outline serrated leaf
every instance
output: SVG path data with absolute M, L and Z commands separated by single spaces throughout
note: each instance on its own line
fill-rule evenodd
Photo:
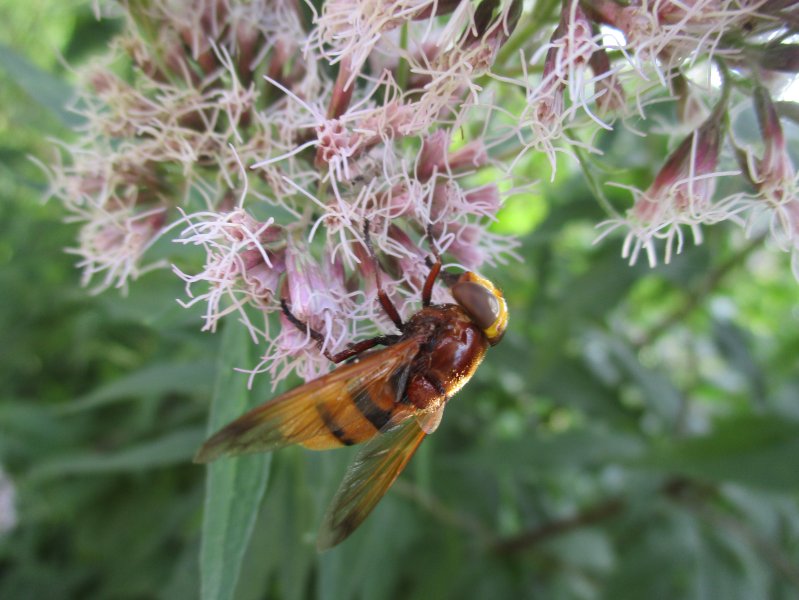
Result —
M 714 431 L 706 435 L 674 441 L 657 448 L 642 460 L 642 464 L 659 469 L 718 482 L 737 482 L 745 485 L 783 491 L 794 491 L 799 489 L 799 470 L 791 457 L 799 456 L 799 423 L 779 416 L 760 416 L 750 415 L 726 419 L 718 423 Z
M 141 369 L 106 384 L 60 409 L 64 413 L 72 413 L 99 407 L 130 398 L 140 398 L 144 396 L 180 392 L 187 393 L 210 388 L 212 383 L 213 367 L 207 360 L 194 363 L 180 363 L 148 365 Z
M 233 597 L 244 557 L 267 484 L 271 455 L 262 454 L 250 456 L 221 459 L 209 465 L 208 470 L 200 556 L 201 598 L 205 600 L 227 600 Z M 247 390 L 247 378 L 232 369 L 249 365 L 252 345 L 245 328 L 229 322 L 223 332 L 217 371 L 217 380 L 209 418 L 209 433 L 213 432 L 245 412 L 251 405 L 250 396 L 258 396 Z
M 74 91 L 69 84 L 57 77 L 41 69 L 7 46 L 0 44 L 0 65 L 17 84 L 28 94 L 31 99 L 50 111 L 67 127 L 74 128 L 84 123 L 84 117 L 67 110 L 67 103 L 75 97 Z

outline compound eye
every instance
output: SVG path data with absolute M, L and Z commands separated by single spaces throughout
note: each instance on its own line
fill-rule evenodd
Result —
M 452 288 L 452 294 L 455 299 L 469 314 L 477 326 L 484 330 L 488 329 L 498 320 L 500 313 L 499 303 L 493 292 L 482 285 L 474 282 L 467 281 L 456 283 Z

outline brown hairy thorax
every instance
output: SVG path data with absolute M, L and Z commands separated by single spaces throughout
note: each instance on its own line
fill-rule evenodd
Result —
M 401 403 L 410 403 L 420 409 L 430 409 L 449 399 L 462 387 L 480 363 L 489 344 L 481 328 L 460 305 L 445 304 L 423 308 L 408 321 L 403 337 L 417 339 L 420 343 L 420 351 L 414 359 L 406 387 L 401 396 Z

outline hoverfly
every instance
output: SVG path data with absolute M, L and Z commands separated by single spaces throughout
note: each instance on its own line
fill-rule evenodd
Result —
M 489 346 L 497 345 L 505 331 L 509 314 L 502 293 L 489 281 L 470 271 L 460 275 L 450 290 L 457 304 L 431 304 L 432 289 L 443 265 L 437 254 L 422 290 L 422 308 L 405 323 L 381 285 L 379 266 L 370 242 L 368 224 L 365 228 L 366 247 L 375 267 L 379 303 L 401 333 L 373 338 L 354 343 L 338 354 L 324 353 L 334 364 L 357 357 L 328 374 L 285 393 L 249 411 L 217 432 L 199 449 L 194 462 L 206 463 L 221 457 L 269 451 L 297 443 L 312 450 L 323 450 L 366 442 L 347 471 L 323 519 L 317 542 L 319 551 L 342 542 L 364 521 L 398 476 L 426 436 L 438 428 L 446 403 L 471 378 Z M 294 316 L 286 300 L 281 301 L 283 311 L 290 322 L 321 344 L 323 337 Z M 386 348 L 370 350 L 380 344 Z

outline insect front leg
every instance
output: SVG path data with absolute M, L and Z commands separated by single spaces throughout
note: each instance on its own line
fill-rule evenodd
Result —
M 347 348 L 337 353 L 333 354 L 326 350 L 321 350 L 324 356 L 333 363 L 337 364 L 355 356 L 378 345 L 390 345 L 396 342 L 400 336 L 394 335 L 378 336 L 355 343 L 349 344 Z M 289 321 L 300 331 L 308 334 L 311 338 L 315 340 L 321 349 L 323 348 L 324 336 L 318 331 L 314 329 L 295 316 L 291 311 L 286 300 L 281 298 L 281 307 L 284 314 Z
M 383 309 L 395 325 L 400 331 L 404 331 L 404 324 L 396 308 L 382 286 L 382 281 L 380 267 L 373 248 L 370 235 L 369 221 L 367 218 L 364 222 L 364 238 L 367 251 L 373 263 L 377 290 L 380 303 Z
M 442 264 L 440 256 L 433 240 L 432 227 L 428 224 L 427 232 L 435 260 L 430 267 L 430 271 L 423 286 L 422 295 L 422 302 L 424 307 L 430 306 L 432 297 L 432 292 L 434 284 L 442 268 Z

